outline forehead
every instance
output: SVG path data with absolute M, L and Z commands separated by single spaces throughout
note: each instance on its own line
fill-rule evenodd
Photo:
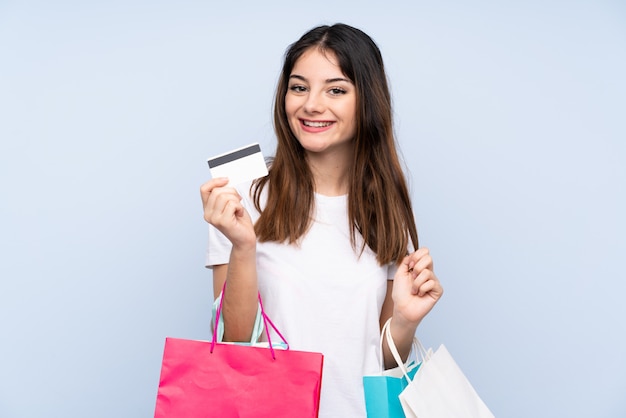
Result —
M 327 78 L 332 77 L 345 76 L 339 64 L 335 53 L 330 50 L 320 50 L 320 48 L 315 47 L 307 50 L 297 59 L 292 69 L 291 74 L 295 74 L 307 77 L 307 78 L 319 76 L 321 78 Z

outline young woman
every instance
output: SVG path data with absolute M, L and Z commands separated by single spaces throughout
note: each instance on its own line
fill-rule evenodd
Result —
M 223 297 L 223 337 L 226 341 L 249 341 L 259 337 L 257 291 L 261 294 L 266 312 L 285 336 L 293 349 L 324 353 L 324 365 L 320 417 L 364 417 L 365 411 L 362 376 L 378 372 L 380 327 L 390 318 L 392 336 L 404 359 L 408 356 L 417 326 L 442 295 L 443 290 L 433 271 L 432 259 L 427 248 L 418 248 L 416 228 L 406 182 L 398 156 L 393 133 L 390 94 L 380 51 L 371 38 L 360 30 L 343 24 L 313 28 L 288 48 L 277 88 L 274 111 L 277 148 L 267 177 L 237 188 L 225 187 L 228 179 L 216 178 L 201 186 L 205 220 L 210 223 L 207 266 L 213 269 L 214 294 L 219 296 L 225 280 L 229 286 Z M 392 356 L 386 351 L 382 353 L 386 367 L 396 367 Z

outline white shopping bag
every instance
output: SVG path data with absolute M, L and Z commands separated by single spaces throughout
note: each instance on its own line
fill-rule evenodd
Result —
M 426 352 L 419 343 L 423 359 L 421 366 L 409 384 L 401 393 L 399 397 L 406 418 L 494 418 L 493 414 L 482 400 L 443 344 L 433 353 L 431 349 Z M 392 342 L 390 349 L 397 361 L 400 357 Z M 387 342 L 392 341 L 390 330 L 387 328 Z

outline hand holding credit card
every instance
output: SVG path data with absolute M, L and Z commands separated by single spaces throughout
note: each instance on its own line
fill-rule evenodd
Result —
M 258 142 L 244 147 L 233 150 L 229 152 L 212 157 L 207 160 L 213 178 L 222 177 L 227 177 L 229 180 L 228 186 L 232 186 L 259 178 L 268 175 L 267 167 Z

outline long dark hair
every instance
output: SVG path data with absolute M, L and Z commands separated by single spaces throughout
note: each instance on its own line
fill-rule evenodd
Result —
M 268 175 L 254 183 L 254 205 L 262 213 L 255 226 L 258 240 L 294 243 L 306 233 L 311 223 L 314 206 L 314 187 L 313 176 L 307 163 L 305 151 L 290 129 L 285 109 L 285 98 L 292 69 L 304 52 L 312 48 L 334 53 L 343 72 L 354 84 L 357 97 L 355 148 L 350 174 L 348 198 L 348 213 L 351 226 L 351 241 L 356 250 L 356 233 L 362 234 L 363 242 L 360 252 L 367 246 L 376 253 L 380 265 L 399 261 L 406 255 L 410 240 L 414 248 L 418 248 L 417 232 L 405 178 L 398 156 L 393 131 L 391 99 L 381 53 L 374 41 L 361 30 L 344 24 L 320 26 L 310 30 L 288 48 L 277 87 L 274 105 L 274 124 L 278 145 Z M 261 192 L 266 185 L 268 189 L 267 205 L 261 209 L 260 200 Z

